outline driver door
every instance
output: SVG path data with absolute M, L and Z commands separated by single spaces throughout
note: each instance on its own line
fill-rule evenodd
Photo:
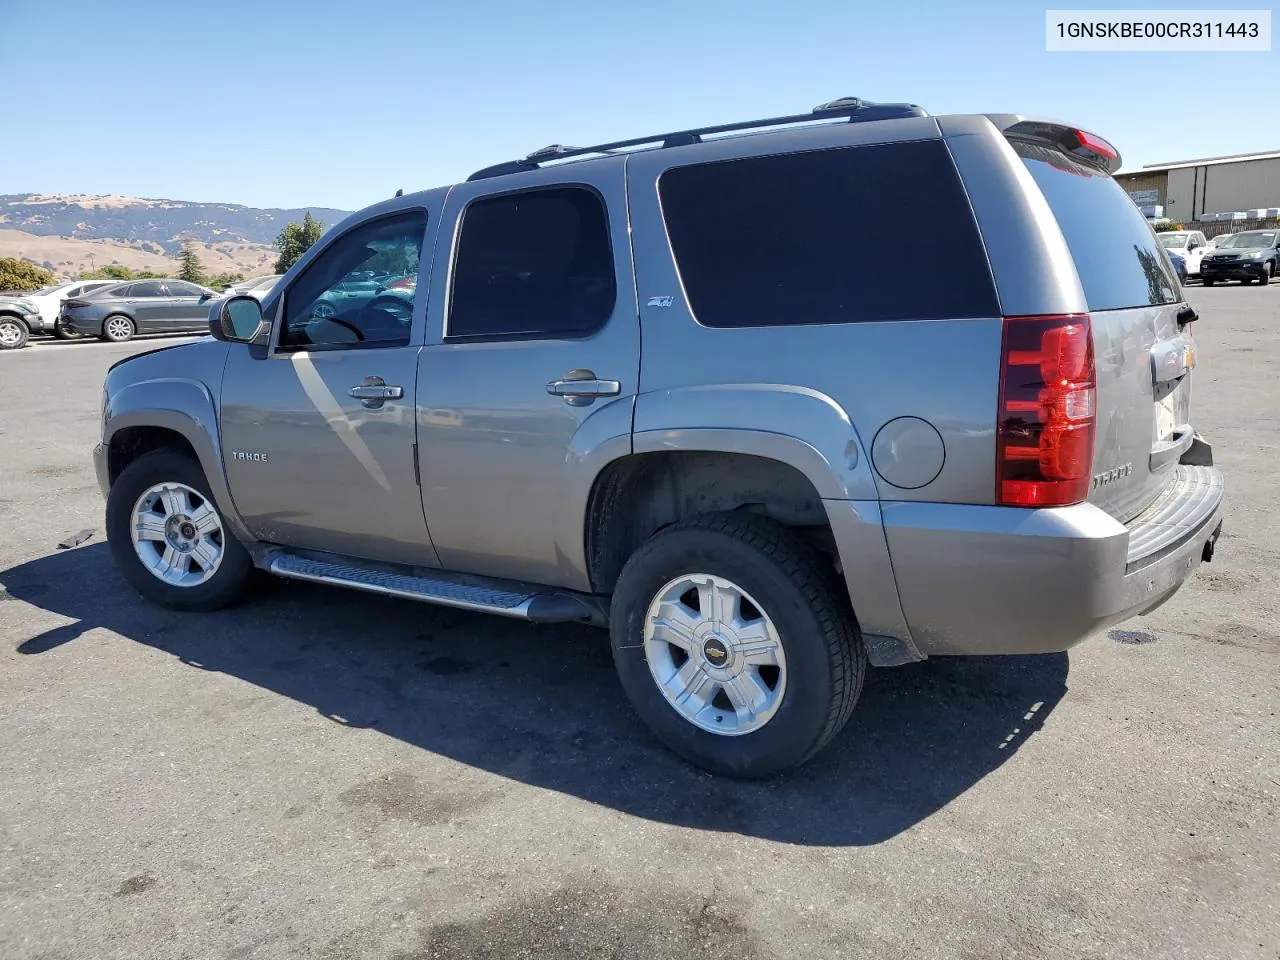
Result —
M 360 223 L 328 243 L 280 293 L 269 346 L 232 347 L 223 377 L 220 414 L 225 465 L 232 498 L 252 533 L 262 541 L 362 558 L 429 566 L 439 565 L 424 520 L 415 465 L 415 388 L 425 306 L 414 297 L 371 297 L 354 302 L 344 294 L 352 271 L 392 267 L 418 276 L 429 221 L 426 209 L 404 210 Z

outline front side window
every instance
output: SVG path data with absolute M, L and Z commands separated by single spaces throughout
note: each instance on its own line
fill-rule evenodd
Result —
M 580 186 L 529 191 L 477 200 L 467 207 L 462 219 L 452 280 L 448 326 L 448 337 L 581 337 L 600 329 L 614 311 L 616 284 L 606 211 L 598 194 Z
M 403 346 L 408 345 L 416 296 L 416 283 L 426 226 L 426 212 L 415 211 L 362 224 L 330 244 L 284 293 L 284 323 L 278 343 L 284 349 Z M 414 284 L 405 285 L 406 278 L 414 278 Z

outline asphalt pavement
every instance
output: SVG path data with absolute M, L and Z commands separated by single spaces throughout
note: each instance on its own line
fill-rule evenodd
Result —
M 794 775 L 759 785 L 717 779 L 686 766 L 655 744 L 629 710 L 613 672 L 603 632 L 520 623 L 297 583 L 274 583 L 241 608 L 200 616 L 146 606 L 115 572 L 102 536 L 102 504 L 88 456 L 97 435 L 102 376 L 113 361 L 157 344 L 43 343 L 0 357 L 0 959 L 179 958 L 370 960 L 445 958 L 1073 958 L 1275 960 L 1280 956 L 1280 586 L 1280 523 L 1275 466 L 1280 460 L 1280 286 L 1189 288 L 1200 311 L 1194 417 L 1228 479 L 1229 511 L 1215 561 L 1161 609 L 1057 656 L 938 660 L 870 673 L 861 705 L 834 746 Z M 93 535 L 67 550 L 57 545 L 85 529 Z

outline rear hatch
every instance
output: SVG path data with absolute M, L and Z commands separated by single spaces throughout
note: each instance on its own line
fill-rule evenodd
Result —
M 1108 171 L 1074 157 L 1043 141 L 1010 136 L 1009 140 L 1041 190 L 1065 237 L 1084 291 L 1091 319 L 1097 380 L 1096 435 L 1089 501 L 1124 523 L 1143 511 L 1172 479 L 1177 462 L 1195 438 L 1190 424 L 1191 367 L 1194 363 L 1194 345 L 1186 321 L 1188 317 L 1179 283 L 1164 249 L 1140 211 Z

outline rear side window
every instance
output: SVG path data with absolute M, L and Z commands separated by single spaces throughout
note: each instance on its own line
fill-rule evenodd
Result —
M 614 311 L 616 283 L 605 208 L 597 193 L 579 186 L 529 191 L 477 200 L 468 206 L 463 215 L 453 273 L 448 329 L 449 337 L 582 337 L 602 327 Z
M 1019 154 L 1049 204 L 1068 244 L 1091 312 L 1174 303 L 1181 299 L 1177 282 L 1161 244 L 1138 208 L 1110 175 L 1085 166 L 1058 151 L 1031 143 L 1013 141 L 1014 150 Z
M 686 295 L 697 321 L 711 327 L 763 326 L 999 316 L 998 303 L 981 239 L 957 172 L 943 142 L 934 140 L 786 154 L 680 167 L 666 171 L 658 182 L 664 217 Z

